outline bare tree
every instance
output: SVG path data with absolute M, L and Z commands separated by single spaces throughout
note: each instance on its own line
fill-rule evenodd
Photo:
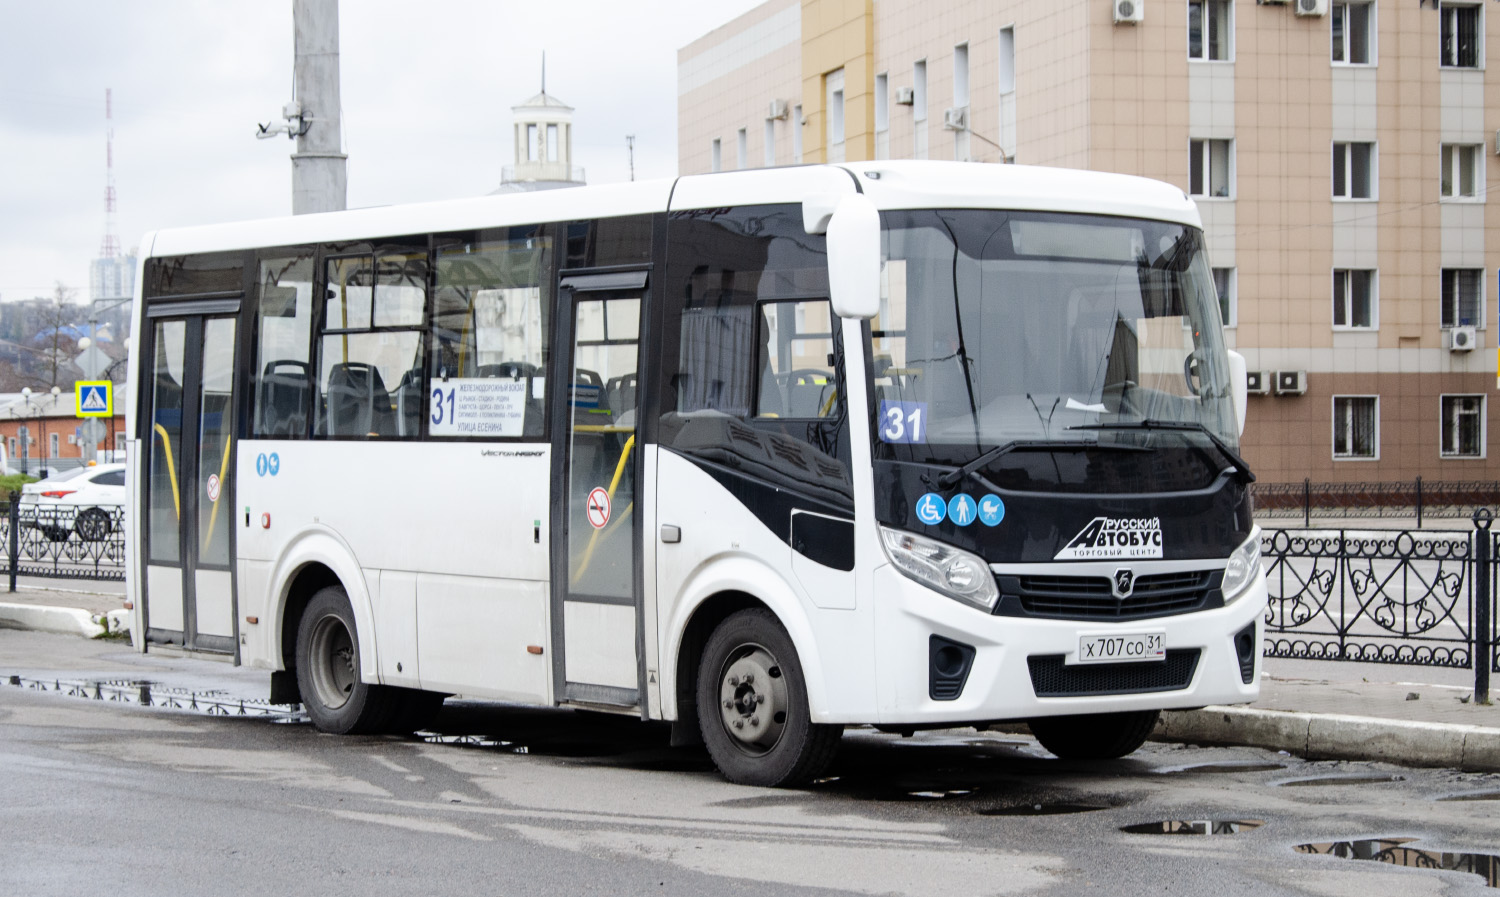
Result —
M 73 367 L 73 357 L 76 353 L 76 328 L 83 316 L 81 307 L 72 302 L 77 290 L 57 282 L 51 300 L 41 307 L 37 320 L 37 329 L 32 339 L 38 346 L 32 375 L 26 378 L 49 392 L 52 387 L 71 387 L 76 374 L 68 369 Z

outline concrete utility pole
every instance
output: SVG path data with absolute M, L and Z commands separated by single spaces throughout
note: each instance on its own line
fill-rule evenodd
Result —
M 294 0 L 294 87 L 303 127 L 296 136 L 297 150 L 293 155 L 293 214 L 343 210 L 346 206 L 347 180 L 346 155 L 341 152 L 341 129 L 338 0 Z

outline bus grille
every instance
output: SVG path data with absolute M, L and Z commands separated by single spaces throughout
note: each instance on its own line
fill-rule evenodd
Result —
M 1185 689 L 1191 684 L 1200 656 L 1200 649 L 1173 649 L 1167 651 L 1165 662 L 1135 662 L 1066 666 L 1063 655 L 1030 656 L 1027 660 L 1036 697 L 1068 697 L 1170 691 Z
M 1042 617 L 1057 619 L 1118 621 L 1180 614 L 1222 605 L 1221 570 L 1145 574 L 1136 578 L 1132 594 L 1123 600 L 1113 597 L 1110 578 L 1102 576 L 996 576 L 1001 596 L 995 612 L 1001 615 Z

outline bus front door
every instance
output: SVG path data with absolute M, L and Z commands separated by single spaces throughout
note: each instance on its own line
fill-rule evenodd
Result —
M 559 322 L 571 331 L 558 343 L 569 348 L 569 357 L 559 360 L 565 388 L 553 390 L 555 482 L 565 486 L 553 496 L 553 674 L 558 701 L 635 708 L 640 702 L 638 650 L 641 615 L 637 491 L 640 452 L 636 440 L 640 329 L 646 271 L 566 275 L 561 280 Z
M 237 654 L 237 631 L 233 577 L 233 446 L 235 398 L 236 315 L 208 313 L 237 311 L 238 299 L 193 304 L 204 314 L 172 315 L 170 308 L 148 309 L 147 334 L 151 341 L 147 359 L 141 444 L 150 448 L 139 468 L 145 480 L 141 492 L 146 533 L 144 608 L 147 643 L 214 653 Z

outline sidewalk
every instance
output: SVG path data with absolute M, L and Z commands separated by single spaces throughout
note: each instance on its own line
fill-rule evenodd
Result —
M 0 627 L 28 629 L 94 637 L 105 633 L 107 629 L 117 631 L 128 626 L 129 612 L 124 609 L 124 600 L 121 594 L 90 591 L 88 581 L 59 580 L 57 586 L 18 585 L 17 592 L 8 592 L 0 585 Z
M 1153 736 L 1156 741 L 1253 746 L 1318 759 L 1374 760 L 1413 766 L 1433 766 L 1500 773 L 1500 704 L 1485 706 L 1474 704 L 1472 671 L 1271 659 L 1263 660 L 1262 695 L 1254 705 L 1165 712 Z M 93 636 L 104 631 L 94 620 L 105 615 L 128 617 L 121 595 L 86 591 L 87 583 L 77 588 L 22 587 L 15 593 L 0 592 L 0 628 L 41 630 Z M 52 666 L 88 668 L 97 661 L 96 643 L 63 641 L 50 650 Z M 1500 700 L 1500 675 L 1495 676 L 1494 696 Z M 52 628 L 40 623 L 66 621 Z

